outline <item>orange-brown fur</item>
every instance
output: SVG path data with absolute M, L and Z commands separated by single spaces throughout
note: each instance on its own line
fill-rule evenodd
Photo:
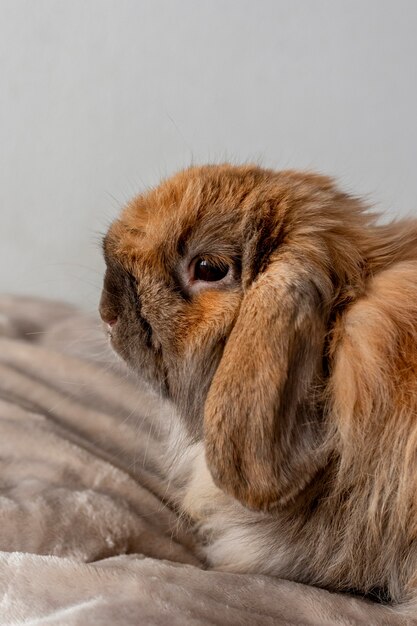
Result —
M 189 168 L 131 202 L 111 227 L 104 244 L 109 267 L 101 307 L 104 319 L 117 318 L 112 344 L 128 362 L 175 403 L 184 427 L 180 437 L 173 437 L 171 476 L 181 483 L 180 506 L 195 520 L 205 540 L 207 561 L 217 568 L 268 573 L 338 590 L 355 590 L 366 594 L 378 591 L 401 603 L 417 595 L 417 219 L 381 226 L 361 202 L 339 191 L 330 179 L 312 174 L 263 170 L 255 167 L 222 165 Z M 228 289 L 212 286 L 182 298 L 176 277 L 192 254 L 211 253 L 239 268 L 239 277 Z M 135 294 L 126 295 L 128 276 L 133 277 Z

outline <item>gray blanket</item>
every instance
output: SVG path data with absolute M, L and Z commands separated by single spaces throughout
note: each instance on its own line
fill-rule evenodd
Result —
M 149 394 L 113 355 L 106 344 L 98 321 L 63 304 L 23 298 L 1 297 L 0 308 L 0 624 L 107 625 L 167 624 L 171 626 L 198 624 L 285 625 L 412 624 L 413 617 L 400 619 L 387 608 L 358 599 L 268 577 L 207 571 L 196 556 L 193 536 L 176 514 L 169 498 L 173 487 L 164 480 L 162 450 L 171 417 L 170 408 Z

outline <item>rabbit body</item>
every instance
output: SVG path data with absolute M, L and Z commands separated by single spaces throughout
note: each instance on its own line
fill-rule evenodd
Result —
M 177 503 L 199 532 L 205 556 L 210 566 L 233 571 L 266 573 L 339 591 L 354 591 L 398 602 L 413 602 L 417 585 L 417 219 L 382 225 L 361 201 L 338 190 L 331 178 L 294 171 L 280 172 L 227 164 L 189 168 L 130 202 L 110 228 L 103 245 L 107 268 L 100 310 L 109 327 L 112 345 L 128 364 L 174 405 L 179 419 L 173 425 L 167 456 L 170 478 L 177 487 Z

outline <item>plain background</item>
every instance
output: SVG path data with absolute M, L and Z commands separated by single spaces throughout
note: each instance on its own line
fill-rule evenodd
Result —
M 183 166 L 206 161 L 255 161 L 269 167 L 314 169 L 337 176 L 345 189 L 364 195 L 390 216 L 417 215 L 417 0 L 0 0 L 0 291 L 40 295 L 68 300 L 91 310 L 97 307 L 103 270 L 99 239 L 126 199 Z

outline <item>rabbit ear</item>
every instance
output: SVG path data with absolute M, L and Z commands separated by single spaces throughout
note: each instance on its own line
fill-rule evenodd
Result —
M 204 422 L 206 455 L 208 466 L 215 482 L 220 488 L 251 508 L 267 509 L 291 500 L 304 487 L 323 464 L 323 456 L 319 451 L 321 427 L 317 407 L 326 324 L 325 300 L 326 280 L 320 285 L 319 272 L 306 271 L 307 262 L 287 254 L 270 262 L 266 270 L 257 277 L 243 297 L 239 315 L 225 347 L 222 358 L 214 377 L 205 403 Z

